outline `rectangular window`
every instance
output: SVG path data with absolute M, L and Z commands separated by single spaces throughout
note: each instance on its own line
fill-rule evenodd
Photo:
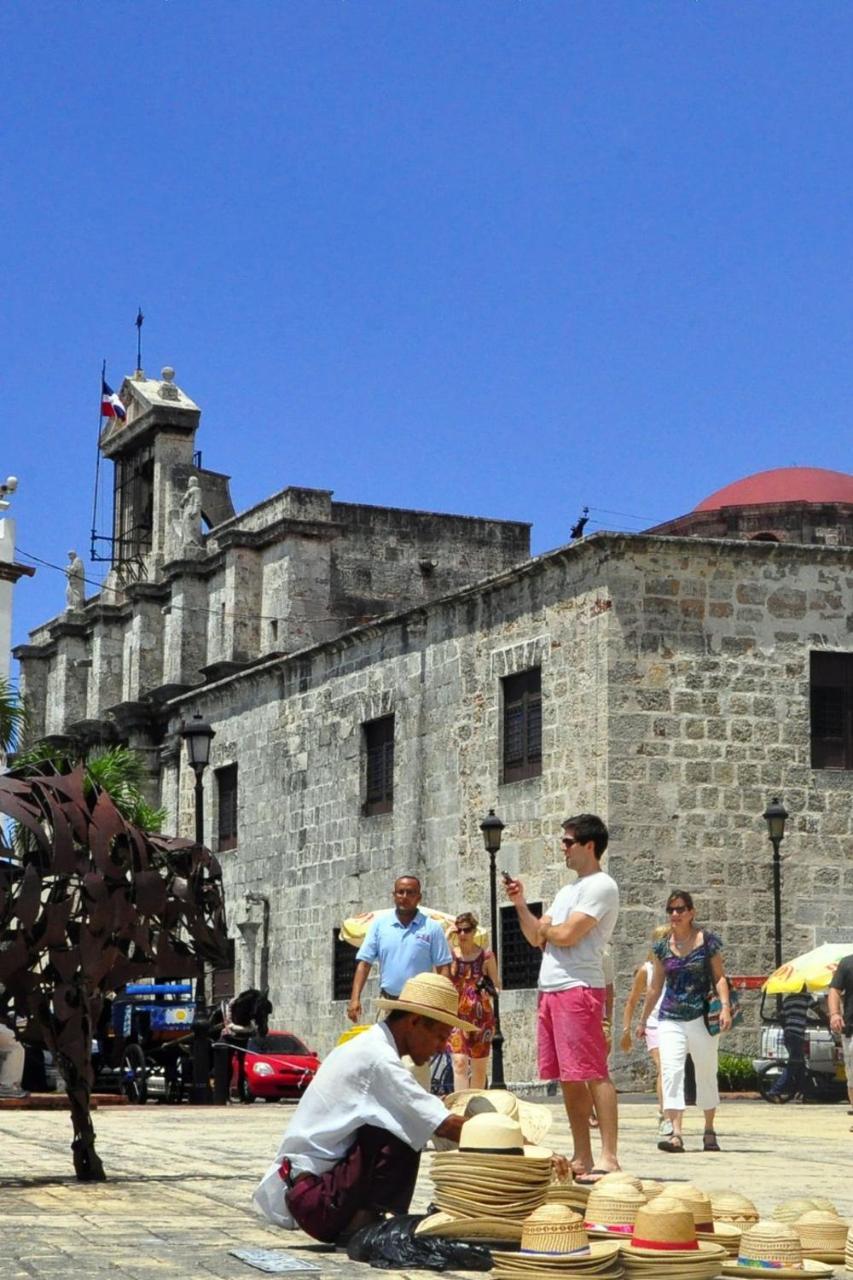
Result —
M 525 938 L 520 927 L 517 913 L 513 905 L 500 908 L 501 937 L 500 968 L 503 988 L 507 990 L 536 988 L 542 954 L 541 949 L 532 947 Z M 543 914 L 543 903 L 528 903 L 531 912 L 538 918 Z
M 237 848 L 237 785 L 238 765 L 234 764 L 215 770 L 217 790 L 218 818 L 218 850 L 222 851 Z
M 366 759 L 366 781 L 363 813 L 369 815 L 390 812 L 393 807 L 394 741 L 394 716 L 390 715 L 364 724 L 363 729 Z
M 813 768 L 853 770 L 853 653 L 811 652 L 811 763 Z
M 340 936 L 340 929 L 336 927 L 333 931 L 333 955 L 332 1000 L 349 1000 L 356 966 L 357 949 L 345 941 Z
M 212 999 L 214 1003 L 224 1000 L 230 1000 L 235 994 L 235 944 L 233 940 L 228 940 L 228 958 L 226 967 L 212 970 Z
M 503 679 L 503 783 L 539 776 L 542 771 L 542 727 L 541 668 L 534 668 Z

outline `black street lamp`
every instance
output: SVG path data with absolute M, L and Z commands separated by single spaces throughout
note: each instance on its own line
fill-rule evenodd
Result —
M 779 968 L 782 964 L 781 919 L 781 874 L 779 846 L 784 837 L 785 824 L 789 815 L 778 798 L 774 797 L 763 814 L 767 824 L 769 838 L 773 848 L 774 921 L 775 967 Z
M 496 857 L 501 845 L 502 834 L 505 824 L 495 814 L 494 810 L 490 809 L 488 815 L 479 825 L 490 860 L 490 913 L 492 940 L 492 947 L 500 974 L 499 937 L 499 920 L 497 906 L 496 867 Z M 495 1028 L 492 1043 L 492 1052 L 493 1056 L 491 1088 L 506 1088 L 504 1076 L 503 1053 L 503 1039 L 500 1022 L 499 997 L 496 992 L 494 998 Z
M 201 846 L 204 842 L 204 811 L 203 774 L 209 763 L 210 753 L 210 744 L 215 732 L 208 722 L 197 711 L 190 722 L 184 721 L 179 732 L 186 744 L 187 760 L 195 775 L 195 841 Z M 204 960 L 199 954 L 197 965 L 195 1014 L 193 1022 L 193 1100 L 197 1105 L 211 1102 L 210 1079 L 210 1053 L 209 1020 L 204 1009 L 205 989 Z

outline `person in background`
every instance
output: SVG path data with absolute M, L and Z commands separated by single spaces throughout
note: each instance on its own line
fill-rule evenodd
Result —
M 842 958 L 838 964 L 831 980 L 827 996 L 830 1030 L 836 1035 L 841 1035 L 850 1107 L 847 1114 L 853 1114 L 853 953 Z
M 495 1022 L 493 996 L 501 990 L 495 957 L 492 951 L 480 947 L 474 940 L 479 921 L 472 912 L 465 912 L 456 917 L 454 926 L 458 945 L 454 948 L 450 976 L 459 996 L 459 1016 L 476 1027 L 476 1032 L 466 1032 L 457 1027 L 450 1033 L 449 1047 L 452 1056 L 454 1091 L 485 1088 Z
M 650 949 L 644 962 L 639 965 L 635 971 L 633 983 L 624 1007 L 620 1046 L 623 1052 L 630 1052 L 633 1045 L 632 1023 L 636 1007 L 649 988 L 654 972 L 654 952 Z M 659 1137 L 669 1137 L 672 1133 L 672 1122 L 664 1115 L 658 1029 L 658 1013 L 663 995 L 661 991 L 661 996 L 646 1021 L 645 1045 L 655 1068 L 655 1087 L 659 1111 Z M 669 925 L 659 925 L 652 930 L 651 939 L 652 947 L 670 934 Z
M 2 1004 L 2 984 L 0 984 L 0 1098 L 22 1099 L 30 1095 L 21 1087 L 25 1061 L 25 1050 L 18 1040 L 14 1027 L 14 1022 L 11 1014 L 7 1012 Z
M 347 1013 L 351 1022 L 358 1023 L 362 1016 L 361 996 L 372 966 L 378 961 L 381 998 L 397 998 L 407 980 L 421 973 L 433 971 L 445 976 L 449 975 L 452 955 L 442 926 L 419 910 L 421 887 L 419 879 L 411 874 L 396 878 L 393 889 L 394 912 L 378 916 L 371 923 L 364 942 L 357 953 L 357 961 Z
M 721 1002 L 720 1031 L 727 1031 L 731 1025 L 729 986 L 724 969 L 721 939 L 710 931 L 696 927 L 693 898 L 687 891 L 676 890 L 669 895 L 665 910 L 670 920 L 669 935 L 653 945 L 654 972 L 646 994 L 637 1037 L 645 1039 L 648 1020 L 660 999 L 658 1024 L 664 1110 L 674 1129 L 671 1136 L 662 1138 L 657 1144 L 659 1149 L 671 1153 L 683 1153 L 682 1123 L 685 1105 L 684 1088 L 685 1057 L 690 1052 L 696 1071 L 697 1103 L 705 1112 L 704 1151 L 720 1151 L 714 1125 L 719 1099 L 717 1068 L 719 1037 L 710 1035 L 704 1021 L 705 999 L 710 987 L 714 987 Z
M 787 1096 L 801 1092 L 805 1070 L 805 1050 L 806 1028 L 809 1012 L 814 1006 L 814 1000 L 804 987 L 801 991 L 785 995 L 781 1003 L 781 1011 L 783 1026 L 783 1041 L 788 1055 L 783 1071 L 776 1084 L 767 1094 L 768 1101 L 779 1103 Z

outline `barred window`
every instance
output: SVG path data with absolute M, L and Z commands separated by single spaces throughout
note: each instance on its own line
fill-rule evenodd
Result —
M 853 653 L 811 652 L 811 762 L 813 768 L 853 770 Z
M 237 788 L 238 768 L 237 763 L 215 770 L 217 790 L 218 820 L 218 850 L 222 851 L 237 848 L 237 805 L 238 797 Z
M 363 729 L 366 760 L 366 779 L 363 812 L 367 815 L 390 812 L 393 807 L 394 741 L 394 714 L 364 724 Z
M 332 1000 L 349 1000 L 356 966 L 357 949 L 342 939 L 339 928 L 334 928 L 333 934 Z
M 231 1000 L 235 994 L 235 941 L 229 938 L 227 946 L 227 963 L 225 967 L 214 969 L 212 975 L 212 999 L 214 1003 L 224 1000 Z
M 540 775 L 542 771 L 542 727 L 541 668 L 534 668 L 503 679 L 503 782 L 505 783 Z
M 537 987 L 542 952 L 528 943 L 521 930 L 516 910 L 512 905 L 500 908 L 501 940 L 500 967 L 503 989 L 508 990 Z M 530 911 L 538 918 L 543 914 L 543 902 L 528 903 Z

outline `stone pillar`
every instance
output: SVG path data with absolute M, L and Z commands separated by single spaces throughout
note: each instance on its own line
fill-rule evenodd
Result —
M 224 658 L 234 661 L 248 660 L 259 656 L 261 642 L 260 625 L 261 601 L 261 565 L 258 553 L 252 549 L 234 546 L 226 550 L 225 587 L 224 595 L 226 642 Z
M 45 730 L 47 734 L 64 733 L 67 725 L 86 717 L 88 681 L 90 662 L 87 629 L 84 623 L 59 621 L 51 627 L 51 635 L 55 642 L 55 652 L 50 662 L 46 693 Z
M 168 566 L 172 575 L 170 604 L 165 606 L 164 629 L 163 682 L 167 684 L 198 684 L 201 679 L 201 670 L 207 663 L 208 592 L 206 580 L 199 577 L 195 571 L 198 562 L 180 561 Z
M 121 610 L 102 606 L 92 628 L 90 644 L 91 672 L 88 688 L 86 716 L 90 719 L 98 719 L 102 717 L 106 709 L 122 699 L 122 680 L 124 637 L 124 624 Z
M 124 635 L 122 667 L 122 702 L 135 702 L 148 690 L 163 684 L 163 609 L 160 590 L 140 584 L 128 587 L 127 594 L 132 598 L 133 613 Z

